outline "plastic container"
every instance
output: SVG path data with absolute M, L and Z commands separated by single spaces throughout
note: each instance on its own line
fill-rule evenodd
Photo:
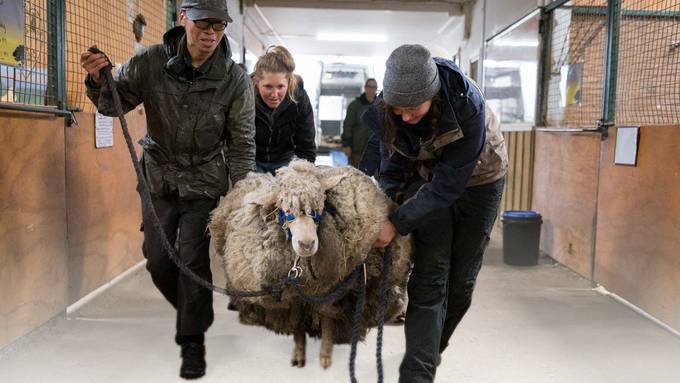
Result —
M 540 235 L 542 220 L 542 216 L 538 213 L 534 211 L 504 211 L 501 217 L 503 225 L 503 260 L 505 264 L 516 266 L 532 266 L 538 264 L 539 252 Z

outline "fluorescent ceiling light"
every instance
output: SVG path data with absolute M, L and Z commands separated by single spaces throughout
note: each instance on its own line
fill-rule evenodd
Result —
M 335 41 L 358 42 L 386 42 L 388 38 L 384 35 L 370 34 L 361 34 L 339 33 L 318 33 L 315 39 L 322 41 Z
M 507 47 L 538 47 L 540 42 L 536 41 L 527 41 L 513 40 L 497 40 L 499 41 L 494 41 L 492 44 L 496 46 Z

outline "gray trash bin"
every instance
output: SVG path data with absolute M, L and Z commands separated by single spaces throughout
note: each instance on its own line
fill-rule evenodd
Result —
M 538 264 L 539 252 L 540 233 L 542 221 L 541 215 L 534 211 L 506 211 L 502 213 L 503 233 L 503 259 L 505 264 L 519 266 L 530 266 Z

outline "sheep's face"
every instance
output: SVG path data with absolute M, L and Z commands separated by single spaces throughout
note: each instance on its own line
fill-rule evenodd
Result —
M 268 209 L 277 209 L 279 216 L 279 222 L 288 233 L 294 252 L 301 257 L 311 257 L 316 253 L 319 247 L 317 229 L 324 206 L 326 191 L 340 182 L 345 175 L 326 175 L 312 164 L 305 161 L 293 161 L 289 167 L 278 169 L 274 185 L 271 190 L 264 192 L 254 192 L 255 194 L 245 197 L 246 202 L 255 203 Z
M 313 168 L 302 170 L 297 168 L 289 169 L 277 173 L 277 193 L 275 205 L 279 210 L 284 219 L 280 220 L 285 229 L 289 230 L 289 238 L 294 251 L 299 257 L 309 257 L 314 255 L 318 249 L 318 242 L 317 229 L 324 206 L 325 192 L 317 171 Z
M 312 218 L 315 213 L 311 211 L 309 214 L 301 213 L 296 214 L 294 219 L 291 221 L 286 221 L 285 225 L 290 232 L 290 238 L 293 249 L 296 254 L 301 257 L 309 257 L 314 255 L 318 249 L 317 222 Z M 286 216 L 290 216 L 292 214 L 286 214 Z

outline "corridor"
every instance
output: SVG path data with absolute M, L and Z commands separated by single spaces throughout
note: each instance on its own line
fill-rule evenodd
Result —
M 587 280 L 545 258 L 535 267 L 511 267 L 502 263 L 500 238 L 496 235 L 486 255 L 472 307 L 454 336 L 453 345 L 445 355 L 436 382 L 509 383 L 676 383 L 680 374 L 680 338 L 615 300 L 594 291 Z M 0 383 L 48 382 L 89 383 L 137 383 L 178 382 L 179 350 L 171 341 L 173 334 L 173 311 L 153 286 L 147 272 L 139 267 L 135 272 L 67 317 L 58 317 L 4 350 L 0 356 Z M 324 372 L 318 365 L 319 341 L 308 342 L 307 365 L 304 369 L 289 367 L 293 343 L 292 337 L 279 336 L 262 329 L 238 324 L 235 312 L 226 311 L 227 298 L 215 297 L 216 321 L 207 334 L 207 374 L 200 382 L 300 383 L 305 382 L 349 382 L 348 367 L 349 346 L 335 346 L 333 367 Z M 386 383 L 396 382 L 398 367 L 404 347 L 402 326 L 388 326 L 385 330 L 384 359 Z M 358 349 L 357 376 L 358 382 L 375 382 L 375 330 Z

